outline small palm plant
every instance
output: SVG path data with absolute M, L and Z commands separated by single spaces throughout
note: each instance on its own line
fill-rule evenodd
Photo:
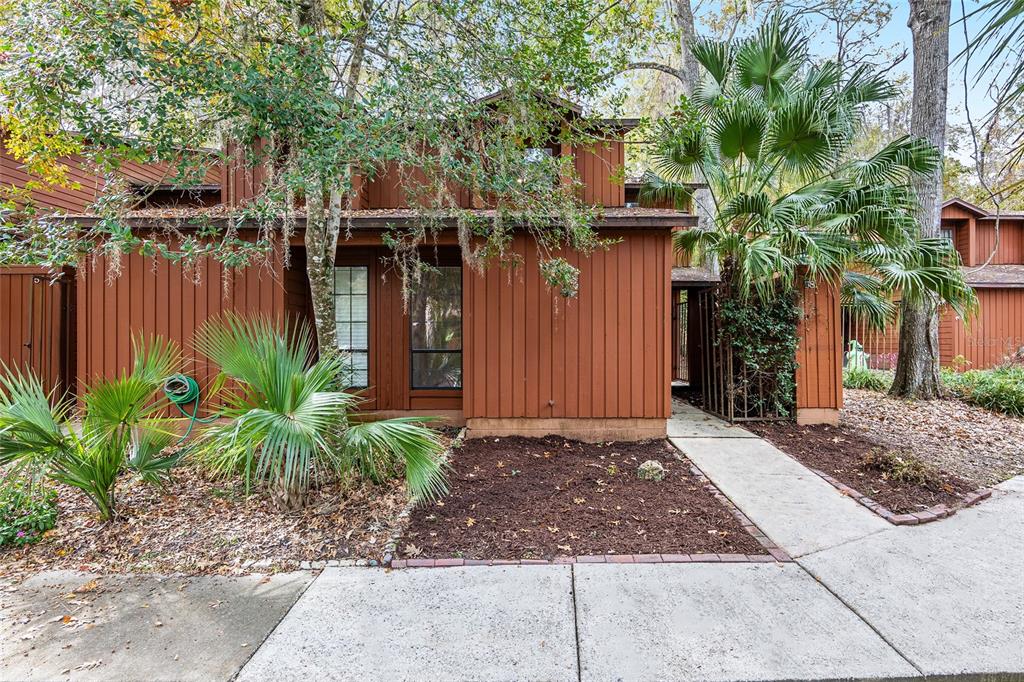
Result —
M 940 298 L 964 314 L 974 305 L 974 295 L 963 279 L 954 249 L 942 239 L 920 239 L 915 219 L 916 200 L 910 183 L 913 176 L 933 171 L 939 155 L 926 141 L 905 137 L 894 140 L 868 159 L 856 157 L 856 142 L 865 106 L 892 98 L 897 92 L 888 81 L 865 66 L 844 74 L 836 63 L 811 64 L 807 39 L 795 19 L 777 14 L 753 36 L 737 43 L 698 39 L 690 50 L 708 74 L 692 99 L 684 100 L 673 115 L 660 122 L 654 172 L 643 190 L 649 198 L 662 200 L 690 193 L 689 181 L 707 182 L 717 216 L 714 224 L 676 233 L 676 248 L 696 258 L 712 255 L 722 266 L 723 283 L 731 296 L 770 299 L 791 290 L 800 277 L 842 282 L 844 302 L 855 304 L 876 323 L 883 323 L 895 313 L 891 295 L 897 290 L 904 299 Z
M 210 358 L 235 385 L 223 394 L 222 422 L 207 427 L 194 442 L 196 457 L 213 472 L 225 476 L 243 475 L 248 489 L 254 482 L 266 484 L 278 509 L 293 510 L 304 506 L 313 481 L 326 474 L 338 475 L 353 470 L 377 480 L 403 465 L 410 496 L 431 499 L 445 490 L 445 463 L 442 457 L 443 448 L 433 432 L 408 418 L 354 423 L 349 414 L 361 400 L 358 396 L 335 389 L 346 372 L 347 360 L 338 353 L 325 353 L 315 360 L 311 333 L 306 325 L 279 326 L 264 316 L 245 319 L 229 315 L 206 324 L 197 334 L 196 349 Z
M 178 363 L 179 352 L 173 344 L 157 338 L 146 344 L 133 339 L 134 367 L 117 378 L 96 380 L 84 393 L 80 411 L 71 399 L 57 399 L 47 394 L 39 378 L 31 373 L 0 366 L 0 466 L 10 466 L 9 475 L 43 476 L 82 491 L 98 511 L 101 521 L 111 521 L 117 514 L 115 490 L 119 477 L 129 470 L 150 484 L 162 485 L 181 454 L 166 454 L 165 450 L 176 440 L 171 421 L 160 416 L 167 404 L 157 397 L 157 390 L 163 378 L 172 372 Z

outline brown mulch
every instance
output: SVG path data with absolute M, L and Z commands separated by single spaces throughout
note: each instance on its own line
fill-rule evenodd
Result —
M 174 470 L 174 480 L 163 492 L 137 481 L 119 483 L 117 500 L 120 518 L 113 523 L 101 524 L 88 500 L 74 488 L 58 487 L 59 516 L 56 526 L 38 543 L 22 548 L 0 548 L 0 574 L 20 574 L 45 569 L 74 569 L 102 572 L 144 572 L 198 574 L 266 573 L 297 568 L 298 562 L 353 558 L 380 559 L 396 518 L 407 502 L 403 483 L 397 480 L 379 486 L 357 481 L 331 483 L 313 491 L 307 508 L 297 513 L 279 513 L 258 490 L 247 497 L 241 484 L 210 480 L 191 466 Z
M 934 401 L 906 401 L 890 397 L 884 393 L 845 389 L 841 423 L 890 449 L 905 450 L 937 468 L 984 486 L 992 485 L 1024 472 L 1024 420 L 973 406 L 953 398 Z
M 452 453 L 451 493 L 442 500 L 415 508 L 398 550 L 405 558 L 532 559 L 601 554 L 710 553 L 765 554 L 765 550 L 690 473 L 688 463 L 675 459 L 675 452 L 665 440 L 595 444 L 582 443 L 557 437 L 535 438 L 510 437 L 469 440 Z M 666 468 L 666 477 L 658 483 L 637 478 L 637 465 L 653 458 Z
M 807 466 L 821 471 L 876 501 L 896 513 L 908 513 L 920 511 L 939 504 L 952 508 L 957 506 L 964 495 L 976 489 L 978 484 L 936 469 L 936 481 L 928 485 L 891 481 L 878 469 L 864 464 L 864 455 L 879 449 L 879 443 L 857 429 L 842 425 L 836 427 L 825 425 L 798 425 L 792 422 L 763 422 L 746 425 L 749 429 Z

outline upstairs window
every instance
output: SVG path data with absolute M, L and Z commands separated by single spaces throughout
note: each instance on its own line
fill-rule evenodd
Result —
M 334 268 L 334 293 L 336 308 L 337 347 L 348 355 L 349 385 L 353 388 L 368 388 L 369 346 L 369 318 L 368 266 L 345 266 Z
M 461 313 L 462 291 L 462 274 L 460 266 L 442 266 L 424 272 L 420 282 L 416 287 L 410 303 L 411 389 L 462 389 L 462 320 Z

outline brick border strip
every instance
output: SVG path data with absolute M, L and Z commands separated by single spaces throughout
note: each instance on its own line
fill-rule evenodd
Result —
M 939 504 L 922 511 L 910 513 L 898 514 L 846 484 L 817 469 L 810 468 L 811 471 L 832 485 L 845 495 L 853 499 L 860 504 L 893 525 L 901 526 L 906 525 L 918 525 L 932 522 L 954 515 L 958 509 L 970 507 L 990 497 L 993 492 L 991 488 L 980 488 L 966 495 L 962 504 L 954 508 L 948 507 L 944 504 Z
M 718 489 L 703 472 L 673 446 L 677 460 L 684 464 L 688 464 L 691 475 L 695 477 L 705 491 L 711 493 L 739 522 L 743 529 L 751 535 L 769 553 L 761 555 L 731 554 L 674 554 L 670 553 L 656 554 L 617 554 L 570 556 L 561 556 L 550 559 L 484 560 L 453 558 L 423 558 L 395 559 L 387 555 L 383 564 L 395 569 L 408 568 L 431 568 L 475 566 L 558 565 L 585 564 L 653 564 L 698 563 L 744 563 L 793 562 L 792 558 L 769 538 Z

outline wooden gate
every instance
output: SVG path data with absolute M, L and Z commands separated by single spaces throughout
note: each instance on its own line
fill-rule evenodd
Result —
M 71 292 L 74 284 L 73 275 L 66 271 L 55 276 L 46 268 L 30 266 L 0 266 L 0 361 L 9 367 L 32 371 L 41 379 L 45 388 L 61 395 L 73 387 L 73 342 L 69 332 L 74 329 L 71 318 L 73 314 Z
M 704 409 L 731 422 L 781 420 L 791 417 L 780 413 L 774 403 L 766 398 L 775 387 L 772 378 L 747 366 L 736 353 L 721 327 L 717 290 L 709 287 L 696 293 L 699 315 L 699 332 L 701 336 L 701 390 Z

